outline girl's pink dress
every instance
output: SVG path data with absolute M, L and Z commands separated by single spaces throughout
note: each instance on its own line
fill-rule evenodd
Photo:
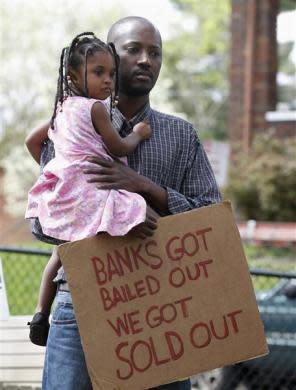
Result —
M 83 173 L 83 169 L 93 165 L 85 160 L 87 156 L 98 156 L 107 160 L 113 160 L 106 148 L 100 135 L 96 133 L 91 120 L 91 107 L 97 100 L 80 97 L 68 97 L 58 112 L 55 120 L 54 129 L 49 129 L 49 138 L 54 142 L 55 156 L 44 168 L 43 173 L 29 192 L 26 218 L 39 218 L 44 234 L 62 240 L 70 241 L 77 240 L 92 236 L 99 232 L 107 232 L 113 236 L 123 236 L 132 228 L 145 220 L 146 212 L 146 202 L 140 195 L 123 190 L 99 190 L 94 183 L 86 182 L 91 177 Z M 104 102 L 100 102 L 106 106 Z

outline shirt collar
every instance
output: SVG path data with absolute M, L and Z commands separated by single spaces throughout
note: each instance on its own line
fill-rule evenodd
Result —
M 117 107 L 113 110 L 113 117 L 112 121 L 115 127 L 119 130 L 121 129 L 124 124 L 125 124 L 131 129 L 138 123 L 144 120 L 145 119 L 149 118 L 151 110 L 151 109 L 150 105 L 149 100 L 142 108 L 131 120 L 127 121 L 123 114 L 121 113 Z

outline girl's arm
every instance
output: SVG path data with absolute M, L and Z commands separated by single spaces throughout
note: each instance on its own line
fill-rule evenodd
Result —
M 110 153 L 118 157 L 125 156 L 133 152 L 140 142 L 151 137 L 151 129 L 148 123 L 142 122 L 139 123 L 134 127 L 133 132 L 126 137 L 125 138 L 121 138 L 117 131 L 114 128 L 112 124 L 108 113 L 104 105 L 100 102 L 96 102 L 92 107 L 91 112 L 91 116 L 94 127 L 98 134 L 100 134 L 104 142 Z
M 48 122 L 31 131 L 29 135 L 26 137 L 25 142 L 27 148 L 30 153 L 34 159 L 38 164 L 40 164 L 41 152 L 41 147 L 44 141 L 47 139 L 48 135 L 48 131 L 50 126 L 50 122 Z

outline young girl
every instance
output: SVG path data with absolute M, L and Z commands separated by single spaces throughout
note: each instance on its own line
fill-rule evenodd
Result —
M 146 220 L 146 202 L 140 195 L 122 190 L 99 190 L 94 183 L 89 183 L 82 171 L 90 166 L 87 157 L 96 155 L 112 161 L 112 156 L 122 157 L 132 152 L 140 142 L 150 137 L 151 131 L 150 126 L 144 122 L 137 123 L 130 135 L 122 139 L 112 125 L 106 100 L 111 94 L 111 103 L 114 99 L 111 93 L 115 84 L 115 100 L 118 87 L 118 57 L 112 44 L 108 45 L 99 40 L 93 33 L 83 33 L 74 38 L 70 46 L 62 50 L 57 91 L 54 110 L 49 131 L 45 128 L 34 131 L 27 137 L 26 144 L 35 161 L 40 162 L 41 146 L 47 136 L 54 142 L 55 156 L 45 167 L 42 174 L 29 192 L 26 218 L 39 218 L 43 233 L 62 241 L 71 241 L 93 236 L 100 232 L 106 232 L 114 236 L 124 235 L 134 227 Z M 30 340 L 37 345 L 46 345 L 49 326 L 48 318 L 57 287 L 52 281 L 61 263 L 55 249 L 43 273 L 36 313 L 30 324 Z

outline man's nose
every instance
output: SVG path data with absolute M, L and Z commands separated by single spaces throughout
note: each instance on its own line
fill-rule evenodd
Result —
M 145 66 L 146 66 L 150 67 L 151 65 L 151 60 L 148 52 L 144 50 L 140 53 L 138 60 L 138 64 Z

